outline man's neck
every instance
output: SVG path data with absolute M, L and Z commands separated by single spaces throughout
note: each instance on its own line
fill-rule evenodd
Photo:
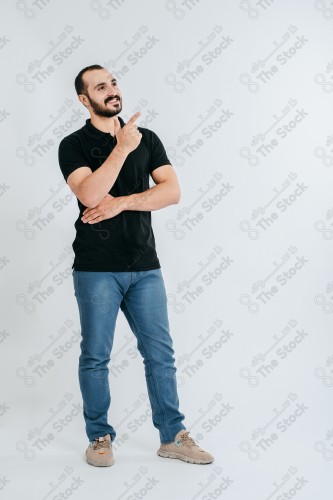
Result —
M 118 120 L 118 116 L 116 115 L 112 117 L 105 117 L 93 115 L 93 117 L 91 114 L 91 124 L 96 128 L 101 131 L 106 133 L 110 133 L 110 135 L 114 136 L 114 124 L 115 120 Z M 120 121 L 119 124 L 120 126 Z

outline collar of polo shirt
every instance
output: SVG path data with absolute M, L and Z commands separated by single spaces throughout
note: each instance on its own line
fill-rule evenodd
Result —
M 86 121 L 85 133 L 90 137 L 94 138 L 95 139 L 100 139 L 105 137 L 106 136 L 110 137 L 110 133 L 108 132 L 104 132 L 96 128 L 91 122 L 91 118 L 87 118 Z M 121 127 L 122 129 L 125 124 L 125 123 L 123 119 L 119 116 L 118 117 Z

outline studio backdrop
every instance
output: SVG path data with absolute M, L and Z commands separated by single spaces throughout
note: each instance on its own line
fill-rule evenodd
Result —
M 1 450 L 0 487 L 2 499 L 88 498 L 103 493 L 112 498 L 265 500 L 290 498 L 330 500 L 332 493 L 333 442 L 333 152 L 333 5 L 327 0 L 246 0 L 99 0 L 93 1 L 7 0 L 1 2 L 0 58 L 1 62 L 0 128 L 2 157 L 0 184 L 1 235 L 0 270 L 2 295 L 0 332 L 1 374 L 0 413 Z M 203 467 L 158 458 L 159 433 L 153 426 L 142 361 L 134 336 L 121 311 L 118 316 L 109 373 L 111 397 L 109 420 L 118 433 L 113 447 L 117 463 L 107 471 L 89 467 L 83 459 L 87 444 L 78 379 L 80 324 L 72 277 L 74 225 L 79 213 L 77 199 L 64 180 L 58 164 L 58 144 L 63 137 L 82 127 L 90 116 L 75 94 L 74 78 L 83 67 L 100 63 L 116 77 L 123 97 L 122 119 L 126 122 L 136 111 L 142 111 L 136 125 L 152 129 L 160 138 L 180 182 L 181 202 L 152 212 L 152 223 L 167 294 L 170 329 L 174 344 L 180 408 L 193 438 L 216 457 L 213 464 Z M 97 223 L 93 228 L 104 236 Z

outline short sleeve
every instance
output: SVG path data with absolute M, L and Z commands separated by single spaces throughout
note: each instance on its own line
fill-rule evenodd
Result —
M 63 138 L 59 145 L 58 152 L 58 157 L 59 165 L 66 182 L 69 175 L 75 170 L 80 167 L 87 166 L 87 160 L 84 155 L 82 149 L 80 142 L 78 138 L 74 136 L 68 136 Z
M 157 168 L 161 166 L 171 164 L 171 163 L 167 155 L 164 147 L 160 139 L 154 131 L 150 131 L 150 154 L 149 171 L 150 173 Z

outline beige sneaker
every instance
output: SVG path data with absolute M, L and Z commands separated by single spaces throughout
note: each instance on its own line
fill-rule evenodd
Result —
M 104 437 L 100 437 L 90 443 L 86 451 L 86 456 L 88 464 L 95 466 L 110 466 L 114 464 L 114 460 L 113 456 L 112 445 L 110 434 L 106 434 Z
M 206 464 L 210 463 L 214 461 L 214 457 L 210 454 L 199 447 L 189 435 L 189 431 L 182 429 L 176 436 L 174 442 L 166 444 L 161 444 L 159 449 L 157 453 L 160 457 L 169 458 L 177 458 L 186 462 L 194 464 Z

